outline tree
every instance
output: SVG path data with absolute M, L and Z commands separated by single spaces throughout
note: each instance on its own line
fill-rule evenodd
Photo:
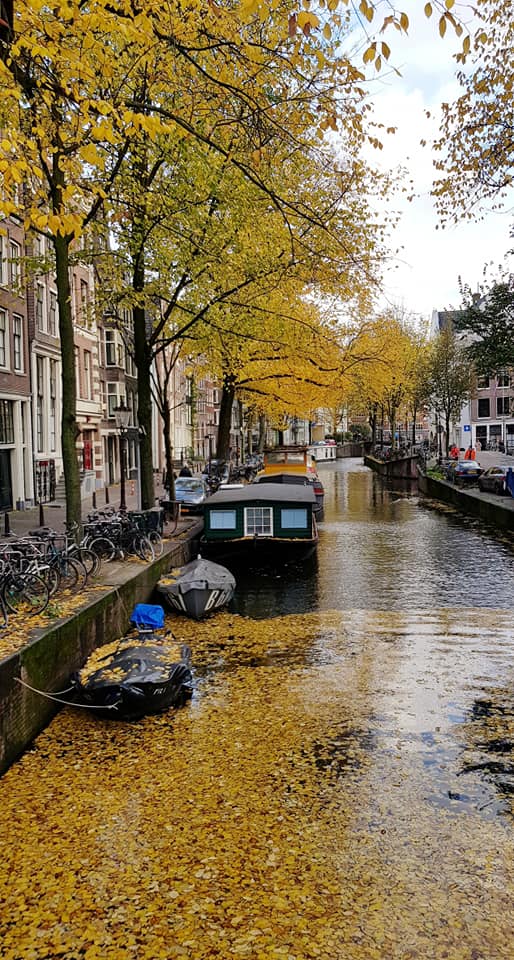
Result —
M 466 355 L 462 345 L 453 329 L 448 325 L 438 335 L 431 345 L 430 350 L 431 373 L 429 381 L 431 403 L 436 413 L 444 420 L 446 455 L 448 457 L 450 425 L 458 422 L 464 404 L 469 398 L 474 382 L 474 367 Z
M 440 155 L 435 166 L 440 174 L 433 191 L 443 222 L 454 221 L 462 216 L 470 218 L 477 215 L 482 201 L 494 198 L 495 206 L 501 206 L 513 180 L 514 166 L 514 104 L 512 93 L 514 78 L 513 61 L 510 53 L 514 44 L 514 8 L 512 0 L 479 0 L 474 8 L 475 26 L 473 36 L 469 37 L 458 60 L 467 65 L 457 75 L 462 91 L 456 101 L 442 104 L 441 137 L 435 146 Z
M 466 354 L 473 362 L 478 374 L 491 376 L 514 366 L 514 280 L 512 276 L 494 284 L 490 289 L 483 289 L 481 297 L 473 294 L 469 287 L 461 287 L 463 306 L 460 311 L 455 311 L 452 317 L 455 329 L 464 333 L 469 341 L 465 348 Z

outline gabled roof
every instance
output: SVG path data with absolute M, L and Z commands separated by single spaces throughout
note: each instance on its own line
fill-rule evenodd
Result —
M 256 503 L 261 502 L 265 503 L 274 502 L 306 504 L 316 505 L 316 497 L 311 487 L 294 484 L 259 483 L 247 485 L 243 488 L 226 491 L 219 490 L 208 499 L 205 504 L 207 508 L 229 504 L 250 503 Z

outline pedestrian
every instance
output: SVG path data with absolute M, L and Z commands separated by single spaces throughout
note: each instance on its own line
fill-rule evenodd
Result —
M 180 478 L 181 477 L 192 477 L 192 473 L 187 463 L 185 463 L 183 467 L 181 469 L 179 473 Z
M 481 441 L 478 439 L 477 438 L 475 446 L 477 453 L 481 452 L 482 448 Z
M 459 458 L 459 450 L 458 446 L 454 443 L 451 447 L 449 452 L 450 458 L 454 460 L 458 460 Z
M 465 453 L 464 459 L 470 461 L 474 461 L 476 458 L 476 452 L 473 446 L 470 444 Z

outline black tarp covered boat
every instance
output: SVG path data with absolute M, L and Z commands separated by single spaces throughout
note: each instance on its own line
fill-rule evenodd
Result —
M 164 624 L 164 612 L 161 607 L 138 604 L 131 618 L 136 627 L 136 632 L 95 650 L 75 679 L 76 689 L 75 702 L 85 707 L 93 708 L 95 712 L 114 719 L 133 720 L 148 714 L 159 713 L 171 707 L 182 707 L 192 695 L 192 675 L 189 666 L 190 648 L 169 641 L 168 634 L 159 635 L 154 612 L 159 611 L 158 622 Z M 141 611 L 142 607 L 150 611 L 147 621 Z M 152 620 L 154 610 L 153 625 L 148 625 L 148 619 Z
M 198 557 L 197 559 L 177 569 L 159 581 L 156 588 L 159 594 L 164 597 L 171 609 L 198 620 L 211 613 L 227 605 L 231 600 L 235 590 L 236 580 L 230 571 L 224 566 Z

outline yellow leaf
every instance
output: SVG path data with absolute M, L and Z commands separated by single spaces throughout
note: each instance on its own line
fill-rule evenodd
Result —
M 441 17 L 439 21 L 439 32 L 441 37 L 444 37 L 446 32 L 446 20 L 444 15 Z
M 402 12 L 400 16 L 400 25 L 402 30 L 406 32 L 408 30 L 409 26 L 409 19 L 406 13 Z
M 426 3 L 426 4 L 424 8 L 424 12 L 426 17 L 429 18 L 431 17 L 433 11 L 431 3 Z

